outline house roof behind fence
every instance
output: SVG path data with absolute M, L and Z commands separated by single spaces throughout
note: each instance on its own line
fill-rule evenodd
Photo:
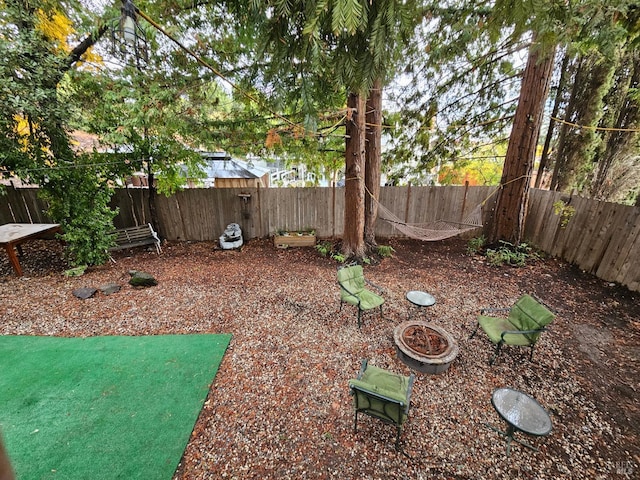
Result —
M 234 159 L 224 152 L 203 152 L 201 153 L 208 165 L 204 168 L 207 178 L 231 178 L 254 179 L 262 178 L 265 174 L 270 173 L 268 169 L 255 166 L 243 161 Z

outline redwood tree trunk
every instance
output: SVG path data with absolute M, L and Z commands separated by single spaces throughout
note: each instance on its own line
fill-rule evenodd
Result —
M 376 79 L 367 99 L 366 112 L 366 142 L 365 165 L 365 183 L 367 191 L 365 193 L 365 213 L 364 236 L 365 242 L 370 245 L 376 245 L 375 233 L 375 229 L 377 214 L 377 209 L 380 190 L 381 166 L 381 143 L 382 121 L 382 82 Z
M 551 143 L 554 135 L 555 125 L 553 118 L 557 118 L 565 87 L 567 70 L 569 63 L 569 56 L 567 52 L 565 52 L 561 67 L 560 76 L 554 102 L 554 104 L 544 145 L 535 181 L 535 188 L 541 188 L 547 167 L 551 147 Z
M 365 253 L 364 242 L 364 219 L 365 183 L 364 179 L 365 169 L 365 101 L 360 94 L 349 93 L 347 104 L 350 113 L 346 122 L 345 180 L 345 195 L 344 228 L 342 248 L 342 253 L 348 257 L 354 256 L 360 258 L 364 257 Z
M 615 175 L 614 171 L 616 166 L 628 162 L 630 170 L 634 162 L 629 160 L 636 156 L 639 134 L 625 129 L 637 129 L 640 124 L 640 102 L 634 99 L 632 93 L 638 90 L 640 86 L 640 54 L 633 52 L 619 67 L 618 77 L 610 95 L 619 95 L 624 99 L 614 103 L 620 106 L 616 113 L 615 121 L 608 125 L 615 128 L 604 135 L 602 151 L 598 152 L 594 160 L 597 164 L 591 186 L 590 197 L 602 200 L 615 201 L 620 188 L 624 193 L 626 185 L 624 179 Z M 614 102 L 610 101 L 606 103 L 611 106 Z
M 591 56 L 584 59 L 574 78 L 575 85 L 577 89 L 576 94 L 573 99 L 574 105 L 569 106 L 572 116 L 569 121 L 585 126 L 596 127 L 600 121 L 604 112 L 603 105 L 603 99 L 610 87 L 617 59 L 603 62 L 596 56 Z M 593 128 L 584 128 L 576 129 L 572 127 L 565 137 L 562 147 L 558 152 L 557 164 L 559 168 L 554 169 L 554 189 L 562 192 L 583 191 L 593 159 L 595 149 L 600 141 L 600 137 Z
M 517 244 L 521 241 L 524 230 L 524 224 L 531 178 L 542 118 L 544 104 L 548 94 L 554 59 L 554 50 L 540 51 L 534 42 L 530 48 L 527 65 L 524 70 L 520 94 L 506 155 L 501 181 L 501 189 L 498 195 L 495 211 L 488 228 L 488 237 L 490 244 L 502 240 Z

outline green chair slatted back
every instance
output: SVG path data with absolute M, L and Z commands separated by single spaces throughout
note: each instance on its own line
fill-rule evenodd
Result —
M 367 360 L 363 360 L 361 369 L 357 378 L 349 381 L 349 386 L 353 396 L 355 413 L 354 432 L 358 431 L 357 426 L 358 413 L 361 412 L 396 426 L 397 431 L 396 438 L 396 448 L 399 449 L 399 440 L 403 425 L 408 418 L 411 392 L 415 378 L 414 373 L 407 377 L 389 372 L 381 368 L 369 365 Z
M 525 294 L 514 304 L 510 311 L 508 319 L 513 326 L 515 330 L 541 330 L 536 333 L 525 334 L 531 343 L 535 343 L 538 339 L 542 330 L 554 320 L 555 314 L 529 295 Z
M 359 302 L 358 294 L 365 290 L 365 282 L 363 268 L 361 265 L 354 265 L 340 268 L 337 274 L 339 283 L 341 287 L 341 299 L 346 302 L 357 306 Z
M 350 265 L 339 268 L 337 272 L 337 279 L 340 286 L 340 311 L 344 302 L 358 307 L 358 327 L 361 327 L 361 312 L 379 307 L 382 318 L 382 305 L 384 302 L 384 298 L 370 290 L 366 288 L 367 283 L 364 276 L 363 266 L 359 265 Z
M 494 363 L 501 350 L 502 345 L 527 346 L 531 348 L 530 360 L 533 360 L 534 347 L 541 334 L 554 319 L 556 315 L 544 305 L 530 295 L 525 294 L 519 298 L 510 309 L 498 309 L 493 311 L 510 310 L 507 318 L 483 315 L 483 313 L 492 311 L 492 309 L 483 309 L 478 317 L 477 325 L 470 338 L 474 336 L 480 326 L 489 338 L 497 346 L 490 364 Z

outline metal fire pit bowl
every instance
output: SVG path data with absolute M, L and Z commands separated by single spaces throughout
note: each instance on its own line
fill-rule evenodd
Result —
M 403 362 L 411 369 L 421 373 L 432 374 L 438 374 L 446 371 L 457 356 L 459 351 L 458 345 L 452 336 L 448 332 L 434 324 L 423 321 L 415 320 L 408 320 L 398 325 L 394 330 L 394 340 L 398 357 Z M 404 334 L 407 329 L 412 327 L 427 329 L 432 333 L 444 339 L 446 346 L 444 351 L 435 355 L 427 355 L 421 352 L 416 351 L 405 342 L 404 338 Z

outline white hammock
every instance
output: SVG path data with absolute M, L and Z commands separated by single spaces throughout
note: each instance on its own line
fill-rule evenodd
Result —
M 391 224 L 393 228 L 412 238 L 425 241 L 436 241 L 452 237 L 468 231 L 482 227 L 482 203 L 476 206 L 472 212 L 460 222 L 444 220 L 436 220 L 435 222 L 423 224 L 407 224 L 378 202 L 378 217 Z

